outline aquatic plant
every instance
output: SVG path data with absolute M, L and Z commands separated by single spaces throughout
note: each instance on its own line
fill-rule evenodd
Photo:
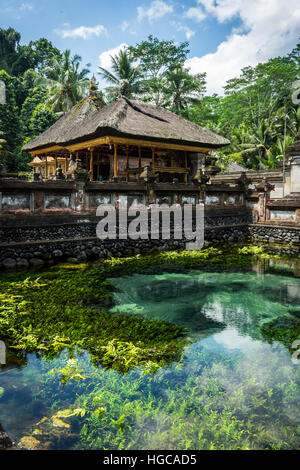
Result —
M 211 248 L 195 252 L 171 252 L 155 255 L 106 260 L 92 265 L 62 265 L 45 271 L 2 275 L 0 286 L 0 335 L 8 345 L 8 361 L 26 361 L 27 353 L 34 352 L 40 361 L 35 386 L 30 386 L 33 382 L 32 362 L 28 367 L 31 401 L 43 404 L 38 418 L 24 431 L 26 439 L 20 439 L 26 446 L 33 442 L 34 448 L 69 449 L 253 449 L 300 449 L 300 418 L 298 409 L 299 399 L 300 371 L 291 365 L 290 356 L 285 347 L 293 339 L 298 311 L 291 311 L 289 305 L 279 304 L 276 294 L 277 286 L 263 286 L 248 273 L 246 281 L 252 283 L 252 291 L 241 283 L 253 258 L 262 258 L 272 255 L 265 251 L 255 252 L 248 249 L 239 254 L 238 248 L 225 250 Z M 266 338 L 274 343 L 272 347 L 261 340 L 261 350 L 249 357 L 237 352 L 206 350 L 197 343 L 191 344 L 184 327 L 161 320 L 150 320 L 137 315 L 108 312 L 114 304 L 115 288 L 107 279 L 136 273 L 179 272 L 198 268 L 206 270 L 208 283 L 214 284 L 213 271 L 224 274 L 220 280 L 224 285 L 223 293 L 210 293 L 213 300 L 221 300 L 230 323 L 230 311 L 239 306 L 238 296 L 232 297 L 238 291 L 250 309 L 255 310 L 253 325 L 249 321 L 249 312 L 238 321 L 239 328 L 256 340 Z M 262 291 L 270 315 L 259 308 Z M 4 383 L 1 402 L 9 397 Z M 229 272 L 236 272 L 234 282 L 230 279 Z M 290 320 L 282 324 L 282 317 Z

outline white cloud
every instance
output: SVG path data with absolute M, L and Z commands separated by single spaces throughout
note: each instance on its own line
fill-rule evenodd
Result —
M 86 40 L 91 38 L 93 36 L 107 35 L 107 31 L 105 27 L 104 26 L 99 24 L 94 27 L 82 26 L 72 29 L 70 29 L 68 25 L 67 28 L 69 29 L 56 29 L 55 32 L 61 36 L 63 38 L 81 38 Z
M 32 4 L 28 3 L 22 3 L 20 7 L 19 8 L 20 11 L 29 11 L 33 10 L 34 6 Z
M 191 7 L 185 12 L 184 16 L 190 19 L 192 19 L 198 22 L 199 22 L 203 21 L 206 17 L 208 15 L 206 15 L 201 7 Z
M 169 13 L 173 13 L 173 6 L 170 5 L 161 0 L 155 0 L 150 4 L 149 8 L 146 8 L 141 6 L 137 7 L 138 16 L 138 20 L 140 21 L 145 18 L 147 17 L 150 22 L 154 20 L 162 17 Z
M 247 0 L 198 0 L 198 4 L 204 7 L 209 14 L 215 16 L 219 23 L 239 17 L 242 23 L 239 29 L 234 28 L 228 38 L 220 44 L 215 52 L 201 57 L 194 57 L 186 61 L 186 66 L 190 68 L 192 73 L 207 72 L 207 85 L 208 93 L 223 93 L 223 88 L 227 80 L 239 75 L 242 68 L 262 62 L 279 55 L 284 54 L 293 48 L 299 36 L 300 10 L 299 0 L 290 0 L 284 6 L 282 0 L 258 0 L 254 2 Z
M 126 31 L 128 29 L 129 25 L 130 24 L 126 21 L 123 21 L 122 26 L 121 24 L 121 29 L 122 31 Z
M 175 26 L 178 31 L 184 31 L 185 33 L 186 39 L 188 40 L 195 35 L 195 31 L 191 30 L 188 26 L 184 25 L 180 24 L 182 23 L 173 22 L 172 24 Z
M 105 51 L 99 55 L 100 66 L 106 69 L 110 69 L 111 67 L 111 56 L 113 56 L 117 54 L 120 50 L 125 49 L 129 46 L 125 43 L 123 43 L 118 46 L 109 50 Z
M 15 8 L 11 7 L 7 7 L 1 10 L 13 16 L 15 19 L 20 20 L 22 16 L 21 13 L 25 13 L 33 10 L 34 9 L 34 5 L 31 3 L 22 3 L 20 6 Z

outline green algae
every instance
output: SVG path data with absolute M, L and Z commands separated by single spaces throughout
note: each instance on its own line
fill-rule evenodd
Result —
M 290 346 L 298 312 L 283 304 L 279 318 L 264 318 L 257 298 L 242 285 L 242 279 L 253 260 L 269 253 L 244 250 L 243 255 L 237 250 L 208 249 L 197 252 L 170 252 L 152 256 L 109 260 L 91 265 L 62 265 L 46 271 L 11 274 L 1 277 L 0 330 L 9 348 L 10 362 L 14 351 L 18 354 L 14 364 L 26 364 L 28 352 L 35 353 L 41 368 L 38 375 L 39 387 L 31 387 L 33 401 L 47 404 L 47 412 L 41 410 L 43 419 L 24 432 L 23 436 L 37 435 L 41 448 L 104 449 L 300 449 L 300 419 L 298 410 L 300 375 L 299 368 L 290 365 L 290 355 L 282 345 Z M 220 300 L 226 312 L 239 306 L 236 296 L 235 304 L 231 294 L 239 291 L 250 309 L 257 312 L 255 326 L 247 329 L 240 321 L 241 332 L 259 341 L 264 338 L 276 345 L 275 349 L 266 342 L 253 354 L 246 356 L 238 352 L 207 350 L 198 343 L 188 342 L 186 328 L 168 321 L 156 320 L 120 312 L 112 313 L 107 310 L 114 308 L 117 289 L 112 285 L 113 279 L 138 273 L 178 273 L 196 269 L 210 269 L 221 273 L 224 269 L 224 293 L 211 293 L 213 303 Z M 263 293 L 269 312 L 278 309 L 276 302 L 276 287 L 262 287 L 250 277 L 246 280 L 257 294 Z M 232 271 L 238 274 L 233 281 L 225 274 Z M 207 282 L 213 284 L 215 277 L 207 272 Z M 289 322 L 282 323 L 282 318 L 288 318 Z M 9 394 L 4 393 L 2 400 Z
M 128 274 L 161 270 L 166 271 L 185 269 L 193 269 L 210 266 L 231 268 L 235 269 L 251 265 L 253 255 L 265 257 L 270 255 L 260 247 L 238 247 L 228 251 L 215 248 L 210 248 L 198 251 L 166 252 L 155 255 L 112 259 L 93 264 L 73 265 L 63 264 L 47 271 L 2 275 L 0 293 L 0 320 L 1 336 L 6 342 L 9 349 L 20 351 L 19 357 L 26 352 L 40 353 L 45 357 L 52 357 L 58 354 L 66 347 L 71 349 L 76 346 L 83 348 L 91 353 L 96 361 L 99 360 L 108 367 L 118 368 L 124 372 L 142 363 L 155 366 L 180 358 L 183 348 L 187 343 L 185 330 L 182 326 L 159 320 L 146 319 L 135 316 L 129 316 L 121 312 L 112 315 L 108 310 L 114 303 L 113 293 L 114 288 L 107 278 Z M 118 361 L 112 358 L 112 343 L 117 351 L 116 356 L 122 358 Z M 276 339 L 282 338 L 277 335 Z

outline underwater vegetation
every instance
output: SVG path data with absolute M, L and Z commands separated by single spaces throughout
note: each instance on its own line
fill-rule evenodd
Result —
M 46 271 L 7 274 L 0 277 L 0 337 L 8 346 L 7 364 L 0 369 L 0 392 L 1 420 L 21 448 L 47 449 L 300 449 L 300 365 L 291 361 L 291 343 L 300 337 L 300 310 L 297 306 L 299 279 L 266 274 L 264 278 L 251 268 L 253 260 L 262 260 L 263 267 L 270 259 L 280 258 L 259 247 L 237 247 L 228 251 L 210 248 L 195 252 L 185 251 L 102 261 L 88 265 L 60 265 Z M 16 408 L 19 415 L 12 418 L 11 414 Z

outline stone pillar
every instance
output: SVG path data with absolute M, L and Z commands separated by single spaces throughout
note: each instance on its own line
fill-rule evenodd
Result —
M 43 191 L 39 190 L 35 190 L 37 191 L 34 191 L 34 207 L 33 211 L 37 213 L 39 213 L 43 212 L 44 208 L 44 195 Z
M 73 174 L 75 182 L 76 189 L 75 198 L 75 210 L 82 213 L 85 209 L 86 197 L 86 184 L 89 180 L 89 171 L 83 168 L 82 161 L 78 154 L 77 156 L 76 163 L 76 168 Z
M 291 158 L 290 169 L 290 192 L 293 193 L 300 193 L 300 156 L 295 156 Z
M 259 213 L 260 221 L 266 221 L 267 217 L 267 211 L 266 213 L 267 208 L 266 206 L 268 201 L 270 197 L 270 192 L 274 189 L 274 185 L 270 184 L 266 179 L 265 176 L 262 181 L 256 186 L 256 189 L 259 194 Z

